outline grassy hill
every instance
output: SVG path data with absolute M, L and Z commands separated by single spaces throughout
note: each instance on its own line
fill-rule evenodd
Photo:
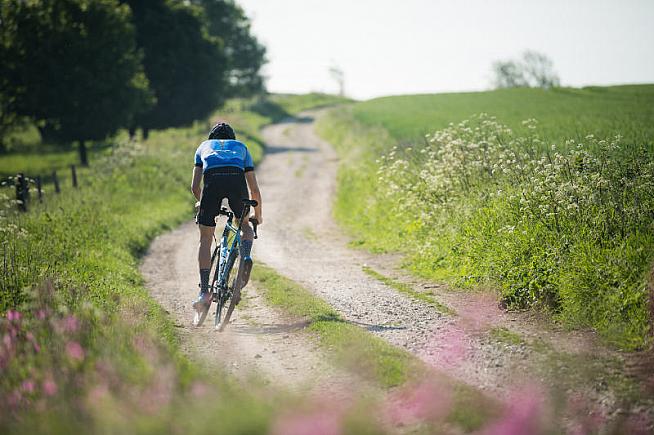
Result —
M 462 287 L 488 286 L 498 289 L 506 306 L 517 308 L 531 307 L 546 310 L 571 327 L 594 327 L 604 338 L 622 348 L 637 349 L 651 344 L 652 320 L 649 316 L 647 281 L 654 257 L 654 85 L 635 85 L 578 89 L 511 89 L 474 93 L 402 96 L 379 98 L 334 111 L 319 123 L 318 131 L 335 145 L 342 157 L 335 213 L 356 239 L 354 243 L 373 250 L 405 252 L 407 265 L 415 273 Z
M 483 112 L 497 117 L 519 134 L 525 133 L 526 129 L 521 124 L 524 119 L 533 118 L 538 120 L 540 133 L 550 141 L 561 141 L 565 139 L 581 139 L 591 133 L 601 137 L 607 137 L 618 132 L 624 136 L 626 142 L 638 144 L 652 143 L 654 131 L 654 85 L 627 85 L 614 87 L 564 88 L 548 90 L 519 88 L 498 90 L 486 92 L 399 96 L 378 98 L 357 104 L 352 110 L 354 118 L 365 125 L 383 126 L 393 138 L 399 141 L 422 141 L 424 135 L 445 127 L 451 122 L 457 122 Z

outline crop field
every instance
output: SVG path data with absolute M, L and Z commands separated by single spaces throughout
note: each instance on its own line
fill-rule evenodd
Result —
M 502 303 L 510 308 L 530 307 L 548 312 L 569 327 L 594 327 L 606 341 L 624 349 L 639 349 L 651 342 L 651 319 L 649 313 L 647 283 L 654 255 L 654 85 L 542 90 L 516 89 L 476 93 L 388 97 L 364 102 L 335 111 L 318 125 L 318 131 L 336 146 L 345 162 L 340 169 L 335 214 L 355 236 L 354 244 L 376 251 L 400 251 L 406 254 L 406 264 L 414 273 L 461 287 L 489 287 L 501 292 Z
M 487 113 L 496 117 L 520 135 L 529 130 L 521 125 L 522 121 L 531 118 L 538 119 L 539 133 L 549 141 L 561 142 L 567 139 L 582 139 L 590 133 L 598 137 L 607 137 L 620 133 L 627 143 L 652 145 L 654 134 L 654 85 L 627 85 L 611 87 L 592 87 L 580 89 L 566 88 L 547 90 L 519 88 L 483 92 L 385 97 L 362 102 L 353 107 L 353 117 L 365 125 L 382 126 L 397 141 L 423 142 L 424 135 L 446 127 L 451 122 L 458 122 L 480 113 Z

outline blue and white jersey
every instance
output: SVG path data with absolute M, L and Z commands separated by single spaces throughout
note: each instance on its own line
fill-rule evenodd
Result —
M 246 172 L 254 169 L 253 160 L 245 144 L 239 141 L 230 139 L 222 140 L 213 139 L 202 142 L 195 153 L 195 166 L 203 167 L 203 173 L 209 169 L 219 167 L 238 167 Z

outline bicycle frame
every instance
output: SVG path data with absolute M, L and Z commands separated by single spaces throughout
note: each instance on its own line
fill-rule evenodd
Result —
M 233 226 L 233 220 L 234 216 L 232 212 L 227 212 L 228 219 L 223 231 L 221 238 L 221 243 L 215 248 L 220 250 L 219 265 L 219 277 L 218 284 L 219 288 L 225 290 L 228 285 L 228 275 L 233 266 L 232 262 L 235 261 L 237 256 L 236 251 L 239 247 L 241 242 L 240 227 L 243 221 L 243 217 L 246 215 L 245 212 L 250 210 L 244 210 L 243 216 L 239 219 L 238 226 Z

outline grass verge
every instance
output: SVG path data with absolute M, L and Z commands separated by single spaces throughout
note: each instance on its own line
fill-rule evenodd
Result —
M 386 276 L 367 266 L 363 266 L 362 270 L 367 274 L 388 286 L 395 289 L 404 294 L 405 294 L 418 301 L 424 302 L 433 307 L 442 314 L 451 315 L 451 316 L 456 315 L 455 311 L 440 302 L 431 294 L 414 290 L 411 286 L 407 284 Z
M 330 350 L 340 363 L 355 372 L 370 377 L 385 388 L 402 385 L 421 372 L 420 364 L 408 353 L 389 344 L 358 326 L 344 320 L 330 305 L 295 282 L 279 274 L 273 269 L 258 263 L 251 274 L 268 303 L 292 315 L 306 319 L 308 328 L 318 336 L 322 346 Z

